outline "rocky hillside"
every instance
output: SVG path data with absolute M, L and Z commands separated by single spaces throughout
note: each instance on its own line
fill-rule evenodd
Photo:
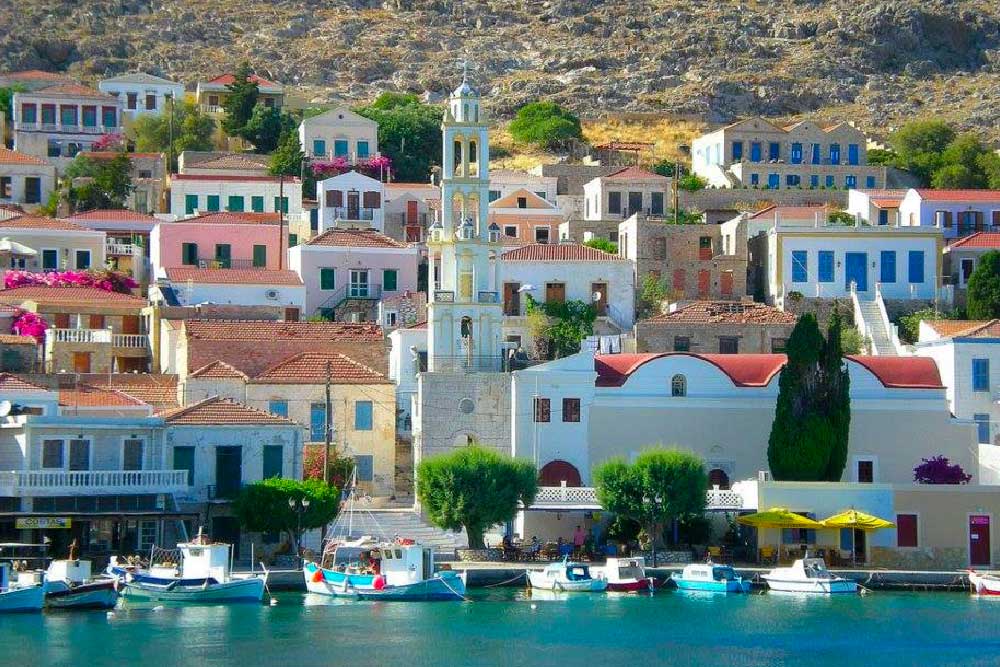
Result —
M 555 99 L 592 118 L 610 112 L 668 112 L 695 120 L 726 121 L 742 115 L 853 117 L 877 136 L 914 114 L 941 116 L 1000 137 L 1000 4 L 994 0 L 794 0 L 704 2 L 700 0 L 156 0 L 35 0 L 8 3 L 8 11 L 0 12 L 0 69 L 40 68 L 69 71 L 87 80 L 136 68 L 188 81 L 220 72 L 245 58 L 270 77 L 300 87 L 309 101 L 365 100 L 384 90 L 410 90 L 438 98 L 456 83 L 458 59 L 469 57 L 495 111 L 506 116 L 521 103 L 541 97 Z

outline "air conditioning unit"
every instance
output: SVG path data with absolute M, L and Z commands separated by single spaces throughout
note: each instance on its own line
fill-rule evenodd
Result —
M 279 291 L 275 289 L 269 289 L 264 291 L 265 299 L 272 300 L 277 300 L 279 297 Z

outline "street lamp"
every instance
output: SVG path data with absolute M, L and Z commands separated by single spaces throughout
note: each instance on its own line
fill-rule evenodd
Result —
M 659 494 L 651 498 L 648 496 L 643 495 L 643 504 L 651 507 L 651 519 L 652 517 L 651 533 L 649 536 L 651 548 L 651 567 L 656 567 L 655 532 L 656 519 L 659 514 L 659 508 L 662 504 L 663 500 Z
M 300 541 L 302 532 L 301 523 L 302 525 L 302 516 L 308 509 L 310 505 L 309 499 L 303 498 L 297 501 L 295 498 L 289 498 L 288 501 L 289 508 L 296 514 L 297 522 L 297 527 L 295 537 L 296 554 L 299 560 L 299 566 L 302 567 L 302 561 Z

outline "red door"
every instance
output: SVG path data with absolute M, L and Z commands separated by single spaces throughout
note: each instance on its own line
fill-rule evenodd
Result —
M 418 221 L 418 202 L 415 200 L 407 201 L 406 225 L 415 225 Z
M 990 517 L 983 514 L 973 514 L 969 519 L 969 565 L 990 565 Z
M 701 298 L 707 298 L 709 291 L 709 283 L 710 275 L 708 270 L 699 270 L 698 275 L 698 296 Z
M 734 275 L 732 271 L 725 271 L 721 273 L 720 282 L 720 294 L 723 296 L 732 296 L 733 292 L 734 279 Z

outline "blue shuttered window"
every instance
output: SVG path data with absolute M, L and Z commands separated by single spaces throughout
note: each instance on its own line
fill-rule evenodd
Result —
M 283 417 L 288 417 L 288 401 L 276 399 L 269 401 L 269 411 L 273 414 Z
M 924 251 L 909 251 L 908 258 L 908 267 L 909 283 L 924 283 Z
M 325 442 L 326 418 L 325 403 L 312 403 L 310 407 L 310 441 L 315 442 Z
M 896 283 L 896 251 L 882 251 L 880 254 L 880 282 L 885 283 Z
M 808 278 L 807 263 L 807 251 L 792 251 L 792 282 L 807 282 Z
M 373 455 L 358 455 L 354 457 L 357 473 L 357 480 L 362 482 L 369 481 L 373 481 Z
M 818 282 L 834 282 L 834 255 L 833 251 L 818 251 Z
M 989 366 L 989 359 L 972 359 L 973 391 L 980 392 L 988 392 L 990 389 Z
M 750 158 L 752 162 L 761 162 L 761 144 L 758 142 L 751 142 L 751 154 Z
M 373 429 L 373 401 L 355 401 L 355 421 L 354 426 L 355 430 L 364 431 L 369 431 Z

